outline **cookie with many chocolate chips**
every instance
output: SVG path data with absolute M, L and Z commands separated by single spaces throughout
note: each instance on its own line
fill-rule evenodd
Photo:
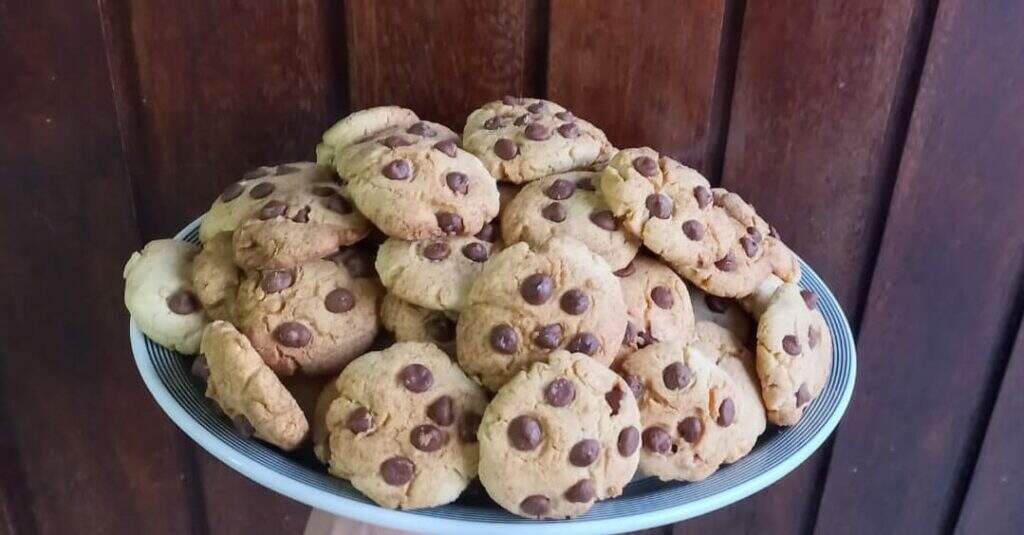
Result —
M 133 253 L 124 267 L 123 274 L 125 281 L 125 304 L 140 331 L 160 345 L 184 354 L 194 354 L 199 348 L 202 332 L 209 319 L 195 293 L 191 278 L 193 258 L 200 252 L 199 247 L 182 241 L 166 239 L 152 241 L 146 244 L 142 251 Z
M 393 333 L 396 341 L 423 342 L 433 343 L 452 357 L 456 354 L 455 345 L 457 316 L 453 314 L 424 308 L 404 301 L 389 292 L 385 296 L 382 302 L 380 315 L 384 328 Z
M 203 243 L 202 249 L 194 258 L 192 268 L 192 280 L 196 296 L 212 320 L 235 321 L 234 308 L 242 271 L 234 262 L 232 232 L 222 232 Z
M 498 214 L 499 198 L 496 183 L 478 159 L 458 146 L 458 135 L 442 125 L 419 120 L 411 111 L 394 106 L 360 111 L 344 119 L 325 133 L 322 153 L 333 155 L 320 157 L 322 161 L 331 161 L 347 186 L 358 209 L 382 231 L 389 236 L 405 240 L 418 240 L 456 235 L 473 235 Z
M 626 306 L 628 321 L 622 346 L 617 361 L 640 348 L 659 341 L 678 341 L 685 344 L 693 338 L 694 314 L 686 284 L 676 273 L 656 259 L 642 253 L 625 267 L 614 272 L 621 284 Z
M 625 149 L 616 154 L 601 174 L 600 191 L 612 210 L 628 230 L 641 237 L 644 244 L 691 282 L 710 294 L 725 297 L 739 297 L 749 294 L 776 267 L 783 272 L 782 250 L 768 243 L 773 241 L 768 224 L 739 196 L 720 188 L 712 188 L 706 179 L 697 172 L 648 148 Z
M 769 421 L 779 425 L 794 425 L 799 421 L 807 407 L 822 391 L 828 379 L 832 365 L 833 350 L 830 331 L 818 307 L 817 295 L 794 284 L 787 283 L 779 286 L 765 305 L 755 305 L 764 312 L 759 317 L 757 332 L 757 368 Z
M 500 181 L 524 183 L 549 175 L 575 170 L 599 168 L 615 151 L 602 131 L 590 123 L 578 118 L 558 104 L 538 99 L 506 97 L 501 100 L 488 103 L 470 114 L 463 132 L 463 144 L 466 149 L 480 158 L 489 172 Z
M 651 345 L 628 356 L 622 364 L 622 372 L 627 381 L 639 394 L 638 399 L 642 429 L 641 472 L 665 481 L 672 480 L 699 481 L 714 473 L 728 458 L 735 458 L 737 451 L 746 448 L 748 433 L 736 433 L 732 426 L 748 425 L 737 418 L 747 411 L 737 409 L 740 405 L 754 401 L 739 398 L 731 377 L 715 363 L 715 356 L 706 354 L 707 348 L 697 344 L 684 345 L 677 342 L 663 342 Z
M 455 500 L 477 474 L 478 458 L 477 428 L 487 402 L 484 391 L 466 376 L 444 353 L 431 344 L 406 342 L 398 343 L 383 351 L 367 353 L 350 364 L 335 382 L 337 394 L 327 413 L 330 453 L 330 473 L 350 481 L 354 487 L 383 507 L 409 509 L 442 505 Z
M 571 518 L 585 513 L 597 501 L 618 496 L 635 473 L 639 456 L 640 422 L 636 401 L 625 381 L 603 365 L 584 355 L 559 350 L 552 353 L 547 363 L 539 362 L 517 375 L 500 390 L 487 408 L 480 426 L 480 479 L 491 498 L 508 511 L 528 518 Z
M 202 355 L 196 359 L 203 359 L 208 373 L 206 396 L 212 399 L 235 424 L 236 428 L 245 436 L 253 436 L 285 450 L 296 449 L 308 435 L 309 424 L 297 402 L 244 336 L 232 325 L 223 321 L 216 321 L 207 328 L 203 336 L 201 348 Z
M 604 201 L 592 188 L 592 182 L 597 178 L 598 173 L 586 171 L 576 171 L 551 176 L 528 183 L 510 203 L 504 212 L 501 220 L 502 234 L 509 243 L 524 241 L 533 245 L 539 245 L 554 236 L 570 237 L 576 239 L 604 258 L 613 270 L 623 268 L 636 256 L 640 244 L 639 239 L 625 231 L 613 215 Z
M 464 308 L 470 287 L 483 268 L 485 261 L 500 250 L 501 244 L 491 242 L 472 236 L 455 236 L 430 239 L 416 242 L 389 238 L 378 250 L 375 266 L 384 286 L 392 293 L 403 300 L 428 309 L 457 312 Z
M 314 260 L 289 270 L 267 270 L 247 272 L 238 291 L 237 308 L 239 327 L 271 368 L 279 374 L 288 375 L 300 371 L 308 375 L 326 375 L 336 373 L 348 362 L 368 349 L 379 331 L 378 308 L 384 290 L 373 275 L 355 276 L 344 264 L 326 260 Z
M 565 238 L 554 238 L 538 247 L 531 247 L 523 242 L 508 247 L 489 260 L 471 288 L 467 306 L 461 313 L 457 327 L 457 349 L 459 362 L 469 375 L 478 378 L 485 387 L 494 391 L 533 362 L 546 360 L 552 351 L 560 348 L 588 355 L 607 367 L 619 350 L 626 326 L 621 286 L 604 260 L 577 241 Z
M 708 294 L 702 291 L 694 285 L 689 284 L 688 288 L 696 322 L 709 322 L 717 324 L 733 334 L 746 346 L 753 347 L 754 333 L 756 325 L 752 318 L 746 313 L 737 300 L 730 298 L 724 298 Z M 767 281 L 772 278 L 771 276 L 765 279 Z

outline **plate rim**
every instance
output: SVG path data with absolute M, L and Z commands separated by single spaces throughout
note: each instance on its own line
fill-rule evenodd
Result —
M 614 533 L 660 526 L 692 518 L 737 502 L 769 486 L 791 472 L 815 452 L 834 431 L 848 407 L 856 383 L 857 357 L 855 341 L 845 312 L 838 306 L 841 331 L 837 337 L 849 340 L 850 356 L 848 380 L 841 387 L 841 393 L 836 407 L 819 430 L 803 445 L 781 463 L 733 487 L 707 497 L 666 508 L 619 517 L 589 520 L 584 517 L 571 522 L 557 521 L 543 521 L 509 524 L 422 516 L 408 511 L 387 509 L 371 503 L 363 503 L 310 486 L 267 468 L 241 454 L 200 425 L 171 394 L 167 386 L 160 379 L 146 349 L 144 336 L 137 327 L 134 318 L 129 318 L 129 338 L 134 361 L 146 387 L 162 410 L 176 426 L 207 452 L 245 477 L 264 487 L 302 503 L 329 513 L 393 529 L 422 533 L 441 532 L 455 534 L 475 534 L 484 529 L 495 535 L 528 533 L 567 535 L 599 533 Z M 180 241 L 197 227 L 203 219 L 201 215 L 174 235 Z M 828 285 L 823 284 L 828 300 L 839 304 Z

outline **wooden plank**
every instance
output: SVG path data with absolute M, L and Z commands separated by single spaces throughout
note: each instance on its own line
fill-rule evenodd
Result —
M 706 172 L 714 167 L 712 157 L 717 125 L 712 114 L 716 85 L 723 82 L 717 75 L 726 2 L 722 0 L 700 0 L 689 2 L 654 0 L 644 2 L 596 0 L 577 1 L 553 0 L 551 6 L 549 62 L 547 76 L 549 97 L 602 128 L 617 147 L 649 146 Z
M 1018 532 L 1024 524 L 1024 501 L 1020 500 L 1024 493 L 1024 458 L 1021 454 L 1021 447 L 1024 442 L 1024 431 L 1021 427 L 1020 415 L 1024 413 L 1024 323 L 1022 323 L 1017 335 L 1010 361 L 1003 375 L 997 401 L 986 429 L 984 441 L 957 524 L 956 533 L 966 535 L 977 533 L 1008 534 Z
M 539 95 L 537 72 L 544 64 L 525 55 L 537 48 L 530 40 L 544 37 L 536 31 L 543 23 L 543 14 L 535 1 L 480 2 L 475 0 L 407 0 L 383 2 L 372 0 L 349 0 L 346 6 L 350 94 L 353 109 L 392 104 L 410 108 L 426 119 L 442 123 L 461 133 L 468 113 L 482 104 L 506 95 Z
M 2 420 L 4 520 L 13 533 L 133 533 L 145 525 L 146 532 L 176 534 L 193 530 L 189 473 L 175 439 L 176 432 L 145 390 L 131 359 L 122 296 L 121 267 L 138 243 L 138 230 L 132 215 L 132 198 L 115 112 L 100 17 L 96 3 L 41 1 L 4 3 L 0 29 L 5 45 L 0 53 L 0 71 L 6 74 L 0 93 L 0 223 L 0 248 L 8 252 L 0 278 L 0 300 L 8 305 L 0 330 L 0 397 Z
M 1024 4 L 1015 1 L 983 2 L 952 0 L 940 2 L 925 67 L 860 334 L 860 361 L 857 392 L 837 435 L 817 525 L 817 533 L 946 533 L 952 529 L 982 435 L 1010 338 L 1018 325 L 1024 267 L 1024 97 L 1024 35 L 1010 22 L 1024 18 Z

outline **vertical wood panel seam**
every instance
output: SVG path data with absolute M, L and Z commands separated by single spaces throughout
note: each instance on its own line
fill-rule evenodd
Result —
M 550 19 L 551 7 L 550 0 L 527 0 L 524 4 L 525 15 L 524 34 L 524 45 L 523 92 L 525 96 L 532 96 L 538 98 L 547 98 L 548 92 L 547 84 L 550 61 Z
M 727 0 L 723 19 L 717 66 L 709 120 L 709 142 L 705 155 L 708 172 L 708 180 L 714 185 L 720 185 L 724 168 L 732 108 L 743 28 L 743 21 L 746 10 L 746 0 Z

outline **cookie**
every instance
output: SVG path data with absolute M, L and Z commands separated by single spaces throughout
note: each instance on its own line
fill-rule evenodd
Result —
M 325 464 L 329 464 L 331 455 L 330 451 L 328 422 L 327 417 L 330 407 L 340 395 L 337 383 L 338 377 L 333 377 L 325 383 L 317 399 L 311 424 L 311 435 L 315 457 Z
M 361 143 L 373 137 L 382 131 L 395 128 L 407 127 L 419 120 L 414 111 L 394 106 L 380 106 L 354 112 L 336 123 L 323 134 L 321 143 L 316 146 L 317 163 L 334 167 L 334 158 L 338 149 Z
M 235 321 L 234 308 L 241 276 L 241 271 L 234 261 L 232 232 L 222 232 L 203 243 L 202 249 L 194 258 L 192 268 L 192 278 L 195 294 L 211 320 Z
M 208 371 L 206 396 L 213 399 L 244 435 L 251 435 L 285 450 L 293 450 L 306 439 L 309 428 L 308 422 L 296 401 L 269 367 L 264 363 L 247 338 L 228 322 L 214 321 L 203 334 L 201 349 Z
M 756 320 L 760 318 L 771 299 L 777 289 L 786 282 L 773 273 L 767 277 L 752 293 L 738 300 L 738 304 L 749 314 Z
M 770 228 L 742 198 L 721 188 L 712 188 L 706 179 L 697 172 L 648 148 L 622 150 L 614 156 L 601 175 L 600 190 L 616 217 L 620 218 L 627 229 L 642 238 L 643 244 L 661 257 L 678 272 L 707 293 L 723 297 L 741 297 L 752 292 L 780 261 L 765 251 L 780 251 L 767 243 L 776 239 L 769 235 Z
M 619 350 L 626 327 L 625 307 L 620 284 L 605 261 L 577 241 L 564 238 L 553 238 L 536 248 L 521 242 L 504 249 L 487 262 L 471 288 L 467 306 L 460 315 L 457 327 L 457 351 L 459 363 L 468 374 L 475 377 L 487 388 L 494 391 L 533 362 L 546 360 L 552 351 L 559 348 L 586 354 L 607 367 Z
M 480 480 L 492 499 L 508 511 L 528 518 L 570 518 L 583 514 L 597 501 L 617 496 L 634 475 L 639 459 L 640 423 L 637 405 L 628 385 L 612 371 L 585 355 L 559 350 L 552 353 L 546 363 L 535 363 L 526 371 L 519 373 L 500 390 L 486 409 L 480 428 Z
M 140 330 L 158 344 L 183 354 L 195 354 L 199 348 L 203 330 L 209 321 L 207 315 L 195 294 L 191 281 L 192 261 L 199 251 L 199 247 L 182 241 L 166 239 L 152 241 L 146 244 L 142 251 L 133 253 L 124 267 L 123 274 L 125 281 L 125 305 Z
M 724 463 L 732 463 L 747 455 L 753 448 L 758 438 L 766 429 L 766 411 L 763 404 L 754 355 L 744 342 L 731 332 L 716 323 L 701 320 L 695 324 L 695 338 L 705 354 L 714 357 L 716 364 L 731 378 L 735 396 L 734 406 L 736 413 L 734 423 L 726 428 L 727 437 L 722 441 L 726 448 Z
M 424 308 L 404 301 L 389 292 L 385 295 L 381 305 L 380 315 L 384 328 L 394 334 L 395 340 L 402 342 L 429 342 L 434 344 L 451 356 L 455 355 L 456 322 L 458 317 L 448 313 Z
M 313 260 L 290 270 L 268 270 L 247 272 L 240 285 L 237 301 L 238 326 L 270 367 L 278 374 L 289 375 L 300 371 L 307 375 L 327 375 L 336 373 L 352 359 L 366 351 L 379 331 L 378 308 L 384 290 L 373 276 L 354 277 L 344 265 L 328 260 Z
M 520 184 L 550 175 L 575 170 L 599 168 L 615 151 L 602 131 L 590 123 L 575 117 L 561 106 L 549 101 L 505 96 L 502 100 L 488 103 L 470 114 L 463 132 L 463 147 L 481 159 L 489 173 L 499 180 Z
M 442 505 L 455 500 L 477 474 L 479 451 L 476 430 L 487 401 L 482 389 L 468 378 L 444 353 L 431 344 L 406 342 L 396 344 L 383 351 L 367 353 L 350 364 L 337 380 L 338 397 L 331 405 L 327 415 L 330 449 L 330 472 L 350 481 L 354 487 L 381 506 L 392 508 L 411 509 Z
M 476 157 L 458 147 L 456 134 L 442 125 L 418 120 L 410 111 L 394 107 L 360 111 L 366 121 L 354 121 L 351 116 L 331 129 L 337 135 L 324 137 L 334 150 L 332 161 L 360 211 L 388 236 L 411 241 L 454 235 L 473 235 L 498 214 L 499 196 L 495 181 Z
M 750 316 L 746 313 L 737 300 L 730 298 L 724 298 L 708 294 L 690 284 L 688 288 L 696 322 L 712 322 L 724 328 L 736 336 L 744 345 L 753 347 L 754 334 L 756 325 Z
M 637 395 L 642 426 L 642 446 L 639 469 L 644 475 L 655 476 L 664 481 L 674 480 L 699 481 L 711 475 L 740 448 L 734 443 L 737 435 L 732 428 L 740 425 L 738 405 L 742 402 L 730 377 L 699 344 L 684 345 L 676 342 L 661 342 L 646 347 L 628 356 L 622 364 L 623 375 Z
M 758 322 L 757 335 L 757 369 L 769 421 L 779 425 L 794 425 L 799 421 L 807 407 L 822 391 L 827 381 L 832 365 L 832 343 L 830 331 L 818 307 L 818 296 L 809 290 L 802 290 L 795 284 L 786 283 L 779 286 L 767 303 Z
M 621 284 L 628 318 L 622 348 L 617 360 L 649 344 L 661 341 L 689 342 L 693 335 L 694 323 L 694 313 L 686 283 L 673 271 L 659 261 L 642 253 L 623 268 L 614 272 Z
M 383 284 L 389 291 L 402 300 L 428 309 L 457 312 L 464 308 L 470 288 L 490 256 L 498 251 L 501 246 L 473 236 L 454 236 L 414 242 L 390 238 L 378 250 L 375 266 Z
M 510 243 L 524 241 L 533 245 L 539 245 L 554 236 L 575 238 L 607 261 L 611 268 L 616 270 L 625 267 L 636 255 L 640 244 L 638 239 L 621 227 L 604 201 L 592 188 L 592 181 L 599 173 L 585 171 L 576 171 L 547 177 L 527 183 L 504 211 L 501 222 L 502 236 Z

